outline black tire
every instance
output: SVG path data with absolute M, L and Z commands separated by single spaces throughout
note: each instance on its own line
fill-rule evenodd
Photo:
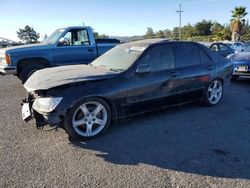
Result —
M 45 66 L 44 65 L 28 64 L 30 65 L 26 65 L 21 69 L 21 73 L 20 71 L 19 77 L 23 84 L 24 84 L 27 80 L 35 71 L 45 68 Z
M 63 126 L 65 130 L 68 134 L 71 139 L 82 140 L 87 140 L 95 138 L 100 136 L 105 133 L 109 126 L 111 121 L 111 111 L 109 105 L 102 99 L 95 97 L 94 98 L 90 98 L 82 100 L 73 106 L 68 112 L 65 117 L 63 121 Z M 99 103 L 104 107 L 103 110 L 105 108 L 107 116 L 106 122 L 101 131 L 94 135 L 83 135 L 77 132 L 82 131 L 79 129 L 86 129 L 86 134 L 87 132 L 87 123 L 88 119 L 84 124 L 79 125 L 80 128 L 74 128 L 73 126 L 73 122 L 78 111 L 80 107 L 81 106 L 85 104 L 88 105 L 88 103 L 92 103 L 93 102 Z M 80 121 L 83 121 L 84 118 L 89 118 L 85 116 L 87 115 L 83 113 L 81 114 L 83 114 Z M 91 130 L 92 130 L 95 124 L 95 123 L 91 122 L 93 123 Z M 92 110 L 91 114 L 93 112 Z
M 232 75 L 231 80 L 231 81 L 235 81 L 240 77 L 237 75 Z
M 211 81 L 208 85 L 205 90 L 203 103 L 205 104 L 203 105 L 209 106 L 213 106 L 219 103 L 223 95 L 223 84 L 221 80 L 218 79 L 214 79 L 216 80 Z M 214 84 L 217 83 L 218 85 L 219 86 L 213 89 L 214 85 L 212 84 Z M 217 97 L 219 98 L 216 98 Z M 213 100 L 214 99 L 216 100 Z

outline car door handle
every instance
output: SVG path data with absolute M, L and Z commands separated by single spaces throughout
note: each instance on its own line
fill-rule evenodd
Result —
M 207 67 L 208 70 L 212 70 L 215 69 L 215 66 L 211 66 L 213 65 Z
M 176 77 L 180 75 L 180 73 L 176 72 L 171 72 L 171 76 L 174 77 Z
M 93 52 L 93 49 L 88 49 L 88 52 Z

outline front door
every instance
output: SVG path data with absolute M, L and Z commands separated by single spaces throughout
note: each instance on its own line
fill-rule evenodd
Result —
M 130 81 L 130 85 L 128 101 L 130 105 L 130 110 L 131 114 L 136 114 L 154 110 L 166 106 L 170 106 L 179 103 L 179 81 L 178 83 L 179 76 L 175 68 L 175 50 L 173 44 L 158 44 L 145 51 L 143 56 L 138 62 L 136 66 L 138 68 L 141 66 L 150 66 L 150 71 L 146 73 L 140 73 L 136 70 L 131 76 Z
M 63 44 L 59 42 L 59 45 L 55 47 L 54 52 L 55 63 L 58 65 L 81 64 L 87 64 L 91 62 L 97 57 L 97 53 L 95 44 L 90 44 L 90 42 L 87 31 L 86 29 L 81 29 L 75 30 L 77 29 L 73 29 L 71 30 L 65 34 Z

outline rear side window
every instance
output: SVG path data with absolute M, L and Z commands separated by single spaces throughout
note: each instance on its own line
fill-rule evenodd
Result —
M 198 49 L 199 49 L 201 63 L 203 64 L 207 64 L 212 62 L 212 60 L 209 56 L 203 49 L 199 47 Z
M 164 44 L 165 45 L 161 45 L 153 47 L 152 49 L 147 52 L 147 53 L 143 58 L 141 62 L 141 64 L 149 64 L 151 67 L 151 71 L 158 71 L 170 69 L 175 68 L 175 59 L 174 48 L 172 45 Z
M 182 43 L 177 45 L 179 50 L 178 53 L 179 58 L 179 63 L 176 65 L 179 67 L 186 67 L 200 64 L 200 58 L 199 51 L 196 45 L 195 45 L 191 43 Z

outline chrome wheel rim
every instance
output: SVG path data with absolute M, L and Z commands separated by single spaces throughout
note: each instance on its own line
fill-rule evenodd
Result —
M 103 130 L 107 122 L 108 116 L 106 108 L 100 103 L 95 101 L 89 101 L 79 106 L 75 111 L 73 115 L 72 121 L 72 125 L 75 132 L 82 136 L 87 137 L 95 136 Z
M 222 96 L 223 89 L 221 81 L 217 80 L 215 80 L 209 85 L 208 90 L 208 99 L 211 104 L 217 104 L 220 100 Z

